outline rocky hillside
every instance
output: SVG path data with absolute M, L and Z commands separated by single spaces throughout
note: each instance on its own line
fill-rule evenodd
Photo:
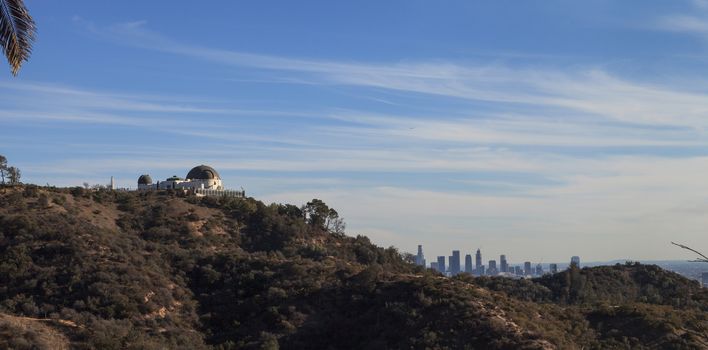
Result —
M 629 265 L 569 271 L 531 281 L 459 277 L 450 279 L 413 266 L 396 249 L 375 247 L 365 236 L 347 236 L 329 226 L 329 207 L 318 201 L 304 213 L 297 205 L 265 204 L 253 199 L 188 198 L 172 192 L 135 193 L 30 187 L 0 188 L 0 348 L 25 349 L 278 349 L 381 349 L 385 348 L 446 349 L 708 349 L 708 295 L 697 284 L 653 266 Z

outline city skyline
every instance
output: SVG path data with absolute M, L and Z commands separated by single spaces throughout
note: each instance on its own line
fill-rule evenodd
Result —
M 0 81 L 0 153 L 22 171 L 22 181 L 41 185 L 76 186 L 107 183 L 113 176 L 117 187 L 134 187 L 137 177 L 147 172 L 162 180 L 198 163 L 217 167 L 226 183 L 239 184 L 260 201 L 301 205 L 318 197 L 344 217 L 349 235 L 366 235 L 377 245 L 415 253 L 416 244 L 423 243 L 431 253 L 449 256 L 448 248 L 472 245 L 522 261 L 565 261 L 567 251 L 589 261 L 630 260 L 690 260 L 691 253 L 669 244 L 671 240 L 704 250 L 708 247 L 707 220 L 708 127 L 708 81 L 699 73 L 708 68 L 708 4 L 698 0 L 623 2 L 618 1 L 568 2 L 557 0 L 530 3 L 449 1 L 445 5 L 416 1 L 365 1 L 350 3 L 318 0 L 274 3 L 216 1 L 192 14 L 165 0 L 96 3 L 80 0 L 68 2 L 29 2 L 28 7 L 39 27 L 31 58 L 15 78 L 6 70 Z
M 432 269 L 450 276 L 465 273 L 477 276 L 505 276 L 510 277 L 533 276 L 539 276 L 549 273 L 555 273 L 572 265 L 582 267 L 580 256 L 571 256 L 566 264 L 557 262 L 545 263 L 546 270 L 543 263 L 526 261 L 522 263 L 509 263 L 505 254 L 501 254 L 498 260 L 494 259 L 488 260 L 486 265 L 480 248 L 476 249 L 474 263 L 472 263 L 472 254 L 464 254 L 464 265 L 461 264 L 461 251 L 456 249 L 451 251 L 452 255 L 448 256 L 441 255 L 436 257 L 434 261 L 426 264 L 427 259 L 423 249 L 423 245 L 418 245 L 417 253 L 414 255 L 415 264 L 423 267 Z
M 518 261 L 509 261 L 506 254 L 501 254 L 498 260 L 494 259 L 485 261 L 485 256 L 479 247 L 475 251 L 471 249 L 465 256 L 465 264 L 461 266 L 461 273 L 466 273 L 476 276 L 500 276 L 516 278 L 525 277 L 536 277 L 547 274 L 560 272 L 569 268 L 575 262 L 580 268 L 605 265 L 612 265 L 638 262 L 646 264 L 656 264 L 664 268 L 705 284 L 708 279 L 708 272 L 704 272 L 703 264 L 685 260 L 663 260 L 637 261 L 633 260 L 591 261 L 583 261 L 580 256 L 575 255 L 571 256 L 565 261 L 548 262 Z M 438 262 L 443 261 L 444 273 L 448 276 L 455 275 L 449 268 L 449 263 L 455 254 L 451 256 L 445 256 L 441 255 L 436 257 L 437 261 L 423 266 L 441 272 L 438 267 Z M 415 263 L 420 266 L 421 258 L 425 258 L 424 254 L 423 245 L 418 245 L 418 252 L 415 256 Z M 487 269 L 493 260 L 498 270 L 492 273 Z M 507 263 L 507 273 L 502 270 L 503 260 Z M 454 249 L 452 252 L 466 253 L 465 250 Z M 473 252 L 475 256 L 473 262 Z
M 493 276 L 511 278 L 534 278 L 549 274 L 555 274 L 571 268 L 574 264 L 580 268 L 607 265 L 642 263 L 648 263 L 628 260 L 622 261 L 597 261 L 583 262 L 580 256 L 575 255 L 570 257 L 567 262 L 541 262 L 537 263 L 529 261 L 514 263 L 509 263 L 505 254 L 501 254 L 498 260 L 494 259 L 488 260 L 486 264 L 482 264 L 484 256 L 479 248 L 475 253 L 475 262 L 473 263 L 472 254 L 465 254 L 465 263 L 458 271 L 449 267 L 455 259 L 455 251 L 459 257 L 460 250 L 453 250 L 453 255 L 449 256 L 436 256 L 437 261 L 433 262 L 428 265 L 421 265 L 420 261 L 424 261 L 424 257 L 422 245 L 418 245 L 418 253 L 415 257 L 415 263 L 420 266 L 440 272 L 449 277 L 464 273 L 477 277 L 482 276 Z M 697 281 L 708 288 L 708 273 L 702 265 L 691 261 L 677 261 L 667 260 L 665 261 L 650 261 L 649 264 L 655 264 L 663 268 Z M 506 264 L 506 272 L 501 268 Z M 440 270 L 441 262 L 444 267 Z

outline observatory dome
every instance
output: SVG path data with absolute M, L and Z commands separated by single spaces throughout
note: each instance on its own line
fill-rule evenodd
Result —
M 153 183 L 152 179 L 151 179 L 150 175 L 144 174 L 145 175 L 141 175 L 138 180 L 138 184 L 147 185 L 149 185 Z
M 200 165 L 193 168 L 189 171 L 186 177 L 187 180 L 192 180 L 196 179 L 205 180 L 219 180 L 220 176 L 215 169 L 209 166 L 204 165 Z

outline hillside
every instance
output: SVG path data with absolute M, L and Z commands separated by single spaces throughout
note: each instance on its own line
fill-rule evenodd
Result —
M 136 193 L 29 187 L 0 188 L 0 348 L 151 349 L 176 348 L 205 349 L 336 349 L 426 348 L 435 349 L 642 349 L 699 349 L 708 347 L 708 297 L 705 290 L 688 280 L 652 266 L 632 265 L 576 270 L 529 281 L 459 277 L 449 279 L 411 265 L 395 248 L 383 249 L 372 244 L 366 237 L 332 233 L 317 216 L 306 220 L 299 206 L 275 204 L 267 205 L 253 199 L 188 198 L 171 192 Z
M 472 280 L 476 285 L 505 293 L 519 299 L 538 302 L 551 302 L 566 305 L 595 305 L 599 304 L 616 305 L 631 303 L 641 303 L 670 306 L 680 309 L 697 309 L 705 312 L 708 311 L 708 289 L 702 288 L 698 282 L 684 277 L 676 273 L 665 270 L 655 265 L 646 265 L 629 263 L 578 269 L 574 268 L 530 280 L 514 280 L 505 278 L 487 277 L 479 278 Z

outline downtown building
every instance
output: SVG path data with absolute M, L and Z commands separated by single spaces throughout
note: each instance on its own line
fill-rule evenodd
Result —
M 574 266 L 578 268 L 580 268 L 580 257 L 578 256 L 572 256 L 571 259 L 570 266 Z
M 506 255 L 500 255 L 500 271 L 501 273 L 505 273 L 509 272 L 509 268 L 508 263 L 506 259 Z
M 474 272 L 474 268 L 472 262 L 472 257 L 470 254 L 466 254 L 465 257 L 465 273 L 472 275 Z
M 452 256 L 449 256 L 449 271 L 451 276 L 455 276 L 461 272 L 461 268 L 460 251 L 458 250 L 453 250 L 452 252 Z
M 482 263 L 482 258 L 481 251 L 479 248 L 476 253 L 475 261 L 476 265 L 476 276 L 481 276 L 485 275 L 485 269 L 483 264 Z
M 437 271 L 445 275 L 446 275 L 447 270 L 446 269 L 445 257 L 443 256 L 438 256 L 437 259 Z
M 426 261 L 423 253 L 422 246 L 423 245 L 418 245 L 418 250 L 415 261 L 416 265 L 424 267 L 426 266 Z
M 491 276 L 495 276 L 498 274 L 497 265 L 495 260 L 489 260 L 488 264 L 487 275 Z

